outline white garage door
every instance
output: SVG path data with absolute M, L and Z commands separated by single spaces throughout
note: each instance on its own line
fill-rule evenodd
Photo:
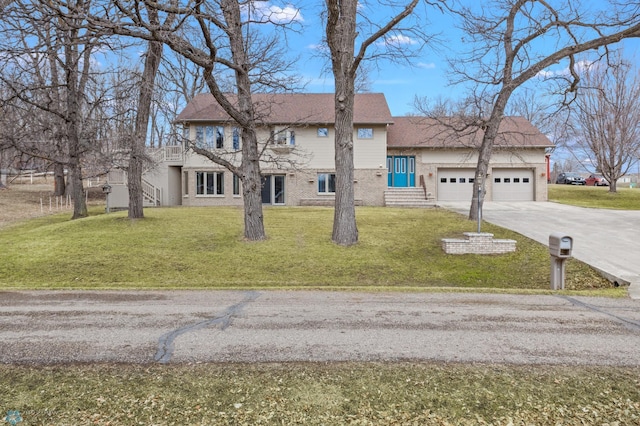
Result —
M 492 174 L 492 183 L 493 201 L 534 201 L 534 184 L 533 171 L 526 169 L 493 169 Z
M 437 199 L 440 201 L 471 201 L 472 197 L 474 176 L 475 176 L 475 169 L 438 169 Z

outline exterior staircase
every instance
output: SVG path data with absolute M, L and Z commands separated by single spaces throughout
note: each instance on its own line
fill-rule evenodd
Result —
M 384 202 L 386 207 L 421 208 L 435 207 L 435 199 L 431 198 L 426 198 L 424 189 L 420 187 L 410 187 L 406 188 L 388 188 L 384 193 Z
M 161 204 L 162 194 L 162 190 L 150 183 L 144 179 L 142 181 L 143 203 L 145 207 L 159 207 Z

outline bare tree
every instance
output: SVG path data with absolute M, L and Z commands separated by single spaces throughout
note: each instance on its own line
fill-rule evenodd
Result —
M 93 82 L 92 57 L 100 42 L 100 34 L 88 31 L 80 18 L 91 4 L 82 0 L 74 0 L 67 3 L 13 1 L 5 8 L 2 31 L 5 36 L 0 44 L 6 64 L 0 77 L 11 93 L 5 101 L 22 110 L 21 116 L 41 134 L 37 137 L 16 139 L 16 147 L 30 156 L 47 159 L 55 164 L 57 190 L 64 188 L 64 167 L 68 170 L 68 183 L 74 203 L 73 219 L 84 217 L 88 214 L 84 195 L 82 165 L 84 155 L 92 149 L 91 143 L 93 127 L 89 122 L 93 105 L 87 98 L 88 88 Z M 64 15 L 57 13 L 61 8 L 74 12 Z
M 582 70 L 578 95 L 574 104 L 575 144 L 586 156 L 592 166 L 610 183 L 609 192 L 617 192 L 617 180 L 628 172 L 637 161 L 640 154 L 640 94 L 640 80 L 637 69 L 617 55 L 614 63 L 607 67 L 600 63 L 590 64 Z
M 499 0 L 487 5 L 457 8 L 454 12 L 461 20 L 466 42 L 473 49 L 463 58 L 456 58 L 451 61 L 455 75 L 455 82 L 475 82 L 475 97 L 485 99 L 490 106 L 487 110 L 478 112 L 484 136 L 480 149 L 475 176 L 472 201 L 469 215 L 470 219 L 477 219 L 478 207 L 482 206 L 485 183 L 488 167 L 499 126 L 511 97 L 516 90 L 535 77 L 543 75 L 547 68 L 567 58 L 571 79 L 565 92 L 567 102 L 574 98 L 579 78 L 576 69 L 576 55 L 588 51 L 598 51 L 602 56 L 607 54 L 607 46 L 627 38 L 640 36 L 640 15 L 638 9 L 630 4 L 600 10 L 594 13 L 576 0 Z
M 418 35 L 422 43 L 426 38 L 418 25 L 400 28 L 400 23 L 411 15 L 419 2 L 414 0 L 404 3 L 385 2 L 384 6 L 389 10 L 392 17 L 387 21 L 380 23 L 371 21 L 367 16 L 366 11 L 358 11 L 360 4 L 357 0 L 326 0 L 326 39 L 331 55 L 331 62 L 335 85 L 335 166 L 336 170 L 335 205 L 332 239 L 336 244 L 347 246 L 356 244 L 358 240 L 354 195 L 353 120 L 355 92 L 355 86 L 360 67 L 363 61 L 384 56 L 407 59 L 409 50 L 399 41 L 408 34 Z M 376 51 L 375 42 L 381 42 L 389 51 Z M 366 34 L 356 49 L 356 43 L 360 34 Z M 377 9 L 381 5 L 376 3 Z
M 129 197 L 128 210 L 129 219 L 144 218 L 143 199 L 142 178 L 149 123 L 156 76 L 159 70 L 164 45 L 161 41 L 149 40 L 144 64 L 136 113 L 135 130 L 132 140 L 127 168 L 127 176 Z M 155 8 L 147 7 L 150 24 L 156 27 L 160 27 L 158 12 Z M 175 14 L 169 14 L 161 27 L 167 28 L 172 25 Z
M 211 94 L 241 130 L 242 152 L 240 164 L 235 164 L 226 157 L 215 151 L 191 145 L 193 151 L 226 168 L 239 177 L 242 183 L 244 207 L 244 235 L 247 240 L 261 240 L 266 238 L 264 227 L 261 197 L 260 152 L 257 133 L 262 124 L 251 95 L 256 90 L 284 90 L 293 88 L 292 80 L 289 75 L 290 64 L 286 62 L 287 52 L 282 49 L 278 32 L 297 20 L 295 16 L 282 20 L 256 9 L 256 3 L 241 3 L 236 0 L 221 0 L 213 2 L 197 2 L 182 8 L 177 2 L 130 2 L 114 0 L 112 9 L 106 9 L 102 15 L 92 15 L 93 25 L 118 34 L 163 43 L 175 52 L 198 66 Z M 154 9 L 162 16 L 176 14 L 176 24 L 170 28 L 159 27 L 152 23 L 144 9 Z M 231 76 L 236 92 L 232 97 L 224 90 L 224 83 Z M 267 24 L 272 31 L 266 35 L 259 31 Z

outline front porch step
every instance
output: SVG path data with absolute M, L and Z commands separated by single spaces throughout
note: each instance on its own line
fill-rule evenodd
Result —
M 420 188 L 388 188 L 384 193 L 384 202 L 386 207 L 397 207 L 420 208 L 435 207 L 435 199 L 425 199 L 424 189 Z

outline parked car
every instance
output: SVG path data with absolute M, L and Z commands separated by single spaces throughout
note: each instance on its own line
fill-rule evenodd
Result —
M 563 184 L 582 185 L 586 184 L 585 180 L 580 174 L 571 172 L 566 172 L 559 174 L 556 180 L 556 184 Z
M 586 185 L 591 186 L 608 186 L 609 184 L 607 180 L 603 177 L 600 175 L 591 174 L 587 179 L 586 177 L 585 181 Z

